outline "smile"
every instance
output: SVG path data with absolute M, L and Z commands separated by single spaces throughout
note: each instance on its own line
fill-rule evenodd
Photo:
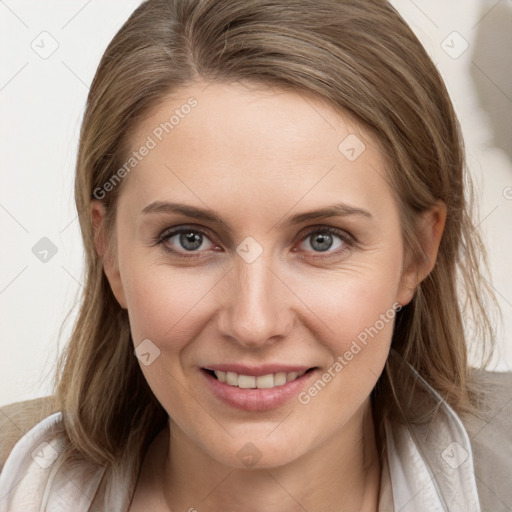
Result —
M 256 388 L 261 389 L 268 389 L 281 386 L 298 378 L 305 374 L 306 370 L 299 372 L 281 372 L 259 376 L 239 374 L 235 372 L 213 371 L 216 378 L 221 382 L 230 386 L 248 389 L 252 389 Z
M 310 368 L 304 366 L 286 367 L 282 365 L 269 365 L 257 368 L 243 365 L 233 365 L 216 365 L 212 368 L 201 368 L 201 373 L 205 379 L 206 389 L 219 400 L 228 406 L 253 412 L 271 410 L 284 405 L 298 395 L 320 370 L 316 367 Z

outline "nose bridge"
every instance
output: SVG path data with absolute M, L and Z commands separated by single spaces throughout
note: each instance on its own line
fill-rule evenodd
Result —
M 291 325 L 291 313 L 288 295 L 283 293 L 282 285 L 271 270 L 272 266 L 271 258 L 263 254 L 253 261 L 248 263 L 241 257 L 236 257 L 227 292 L 228 296 L 220 316 L 221 320 L 219 326 L 222 333 L 236 339 L 240 344 L 248 346 L 257 346 L 266 343 L 269 339 L 284 336 L 289 332 Z

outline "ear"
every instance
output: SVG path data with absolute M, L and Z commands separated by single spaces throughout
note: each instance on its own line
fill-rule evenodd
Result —
M 117 259 L 113 254 L 106 238 L 105 225 L 105 221 L 106 209 L 104 204 L 98 200 L 91 200 L 90 211 L 94 234 L 94 243 L 97 254 L 102 262 L 105 274 L 111 287 L 112 291 L 118 302 L 123 309 L 127 309 L 126 303 L 126 299 L 119 270 Z
M 430 273 L 435 265 L 442 236 L 446 220 L 446 206 L 444 202 L 438 200 L 433 207 L 421 214 L 416 223 L 416 230 L 420 245 L 421 255 L 416 258 L 409 250 L 406 258 L 397 296 L 397 302 L 403 306 L 409 303 L 412 299 L 416 289 L 420 282 L 424 280 Z

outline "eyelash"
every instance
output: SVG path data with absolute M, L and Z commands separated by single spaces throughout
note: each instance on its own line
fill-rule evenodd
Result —
M 296 237 L 293 241 L 294 244 L 297 240 L 303 241 L 314 234 L 320 233 L 323 234 L 327 233 L 339 237 L 346 247 L 333 251 L 313 251 L 316 255 L 312 258 L 325 258 L 340 254 L 357 245 L 357 240 L 347 232 L 340 229 L 329 226 L 314 226 L 306 232 Z M 201 257 L 200 253 L 193 251 L 185 252 L 177 251 L 164 244 L 169 239 L 180 234 L 186 234 L 191 232 L 201 235 L 211 241 L 208 233 L 201 229 L 193 226 L 183 226 L 178 228 L 172 229 L 168 228 L 155 238 L 154 245 L 160 245 L 167 252 L 185 258 L 194 258 Z

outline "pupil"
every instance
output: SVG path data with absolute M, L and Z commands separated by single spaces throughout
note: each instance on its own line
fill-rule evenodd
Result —
M 315 249 L 319 251 L 324 251 L 328 249 L 332 246 L 333 240 L 332 241 L 332 236 L 328 234 L 318 234 L 313 237 L 312 246 Z
M 202 235 L 195 233 L 191 232 L 189 233 L 182 233 L 180 236 L 180 242 L 183 247 L 188 250 L 194 250 L 200 247 L 202 242 Z

